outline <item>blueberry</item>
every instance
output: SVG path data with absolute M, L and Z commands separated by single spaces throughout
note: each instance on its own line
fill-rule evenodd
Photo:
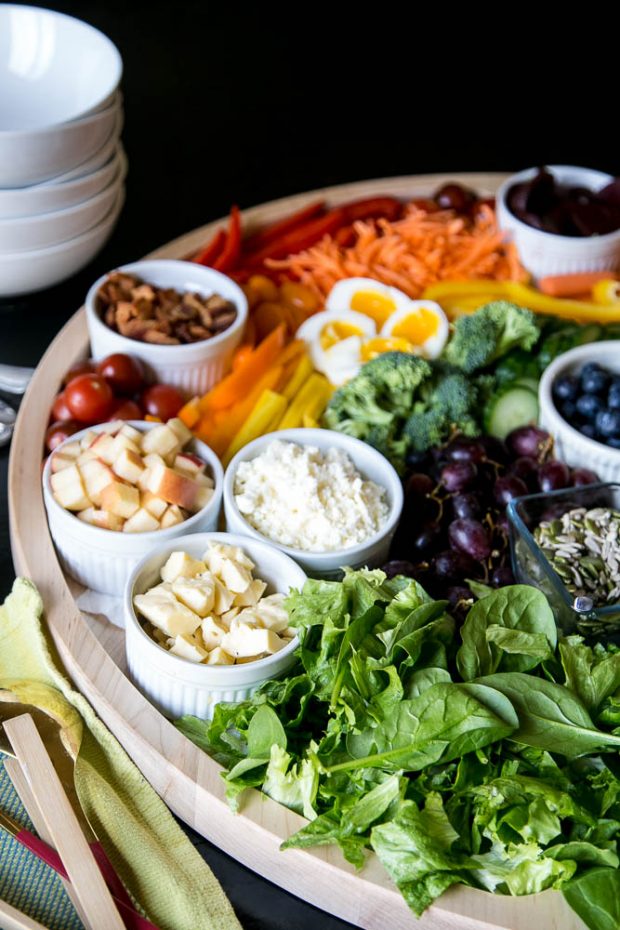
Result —
M 620 383 L 613 383 L 609 389 L 607 403 L 608 407 L 612 410 L 616 410 L 620 409 Z
M 602 371 L 601 366 L 595 362 L 591 362 L 584 365 L 581 371 L 581 375 L 588 375 L 592 373 Z
M 594 420 L 595 416 L 603 407 L 603 402 L 601 398 L 594 394 L 590 393 L 584 393 L 576 400 L 576 408 L 578 413 L 587 420 Z
M 601 394 L 608 388 L 610 381 L 609 374 L 602 370 L 597 370 L 581 374 L 581 388 L 584 393 Z
M 595 426 L 598 433 L 601 437 L 607 438 L 620 436 L 620 411 L 604 409 L 597 413 L 595 421 Z
M 560 406 L 560 411 L 563 417 L 567 422 L 572 423 L 576 416 L 576 404 L 571 400 L 567 400 Z
M 553 391 L 554 397 L 561 401 L 568 401 L 575 402 L 579 393 L 579 379 L 571 375 L 567 375 L 557 379 L 553 386 Z
M 585 423 L 579 426 L 579 430 L 582 434 L 588 438 L 594 439 L 596 436 L 596 432 L 595 427 L 593 423 Z

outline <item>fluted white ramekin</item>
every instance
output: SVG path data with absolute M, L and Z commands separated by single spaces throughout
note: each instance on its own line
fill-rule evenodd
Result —
M 217 528 L 221 504 L 223 484 L 223 470 L 218 458 L 206 444 L 194 439 L 186 447 L 205 461 L 214 483 L 214 494 L 206 506 L 183 522 L 172 527 L 141 533 L 127 533 L 109 530 L 87 524 L 58 503 L 53 496 L 51 488 L 51 455 L 46 463 L 43 473 L 43 494 L 50 532 L 63 569 L 82 585 L 95 591 L 121 597 L 127 581 L 137 562 L 154 546 L 194 532 L 208 531 Z M 88 428 L 69 437 L 66 443 L 78 440 L 88 432 L 102 432 L 106 428 L 103 424 Z M 127 421 L 136 428 L 146 432 L 158 424 L 141 421 Z M 64 442 L 55 451 L 62 450 Z
M 553 384 L 558 377 L 569 374 L 576 374 L 589 362 L 597 363 L 615 374 L 620 374 L 620 343 L 616 339 L 580 346 L 558 356 L 546 369 L 539 384 L 539 424 L 554 437 L 556 456 L 572 467 L 581 467 L 590 469 L 596 473 L 603 482 L 620 481 L 620 451 L 585 436 L 566 421 L 555 406 L 552 394 Z
M 157 381 L 173 385 L 193 395 L 205 393 L 228 372 L 234 351 L 241 342 L 248 311 L 247 300 L 242 290 L 232 279 L 217 271 L 193 262 L 154 259 L 135 262 L 116 269 L 137 276 L 147 283 L 163 288 L 173 288 L 181 292 L 196 292 L 205 297 L 217 294 L 234 303 L 238 316 L 227 329 L 210 339 L 183 345 L 155 345 L 126 337 L 108 327 L 101 319 L 96 307 L 97 292 L 109 275 L 104 275 L 95 282 L 88 292 L 85 303 L 87 322 L 93 359 L 98 360 L 112 353 L 126 353 L 139 358 Z
M 160 646 L 145 632 L 137 618 L 133 605 L 133 595 L 143 593 L 160 582 L 160 570 L 173 551 L 183 551 L 195 558 L 201 558 L 210 541 L 241 547 L 255 564 L 254 575 L 267 583 L 267 593 L 287 593 L 292 588 L 302 589 L 306 579 L 304 572 L 294 561 L 267 543 L 233 534 L 215 532 L 184 536 L 163 544 L 152 550 L 135 568 L 127 582 L 124 601 L 127 664 L 131 679 L 141 692 L 165 715 L 175 719 L 188 713 L 203 719 L 211 719 L 216 705 L 221 702 L 237 702 L 248 699 L 262 683 L 287 671 L 295 661 L 294 652 L 298 644 L 296 637 L 279 652 L 255 662 L 229 666 L 209 666 L 192 662 L 175 655 Z
M 620 229 L 601 236 L 575 237 L 558 235 L 531 227 L 516 217 L 508 208 L 507 197 L 509 190 L 516 184 L 530 180 L 536 175 L 538 168 L 530 168 L 509 177 L 498 189 L 496 201 L 498 223 L 501 229 L 509 233 L 517 248 L 521 262 L 536 278 L 592 271 L 616 271 L 620 266 Z M 595 191 L 600 190 L 613 180 L 612 176 L 596 170 L 572 166 L 551 165 L 548 169 L 558 181 L 569 186 L 582 187 Z

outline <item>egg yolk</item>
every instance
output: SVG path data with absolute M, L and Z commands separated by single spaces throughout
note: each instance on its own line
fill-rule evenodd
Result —
M 360 291 L 353 294 L 350 303 L 350 309 L 362 313 L 374 320 L 378 327 L 381 327 L 386 320 L 396 309 L 396 304 L 392 299 L 380 293 L 371 291 Z
M 377 337 L 367 340 L 363 345 L 361 351 L 361 357 L 364 362 L 369 360 L 383 353 L 390 351 L 411 352 L 413 347 L 408 341 L 402 338 L 384 337 Z
M 414 345 L 421 345 L 429 338 L 437 333 L 439 321 L 434 311 L 423 307 L 404 318 L 394 325 L 391 335 L 395 337 L 402 337 Z
M 355 336 L 360 336 L 363 334 L 360 328 L 352 324 L 339 321 L 334 321 L 325 325 L 322 329 L 320 335 L 320 344 L 322 349 L 325 350 L 330 348 L 342 340 Z

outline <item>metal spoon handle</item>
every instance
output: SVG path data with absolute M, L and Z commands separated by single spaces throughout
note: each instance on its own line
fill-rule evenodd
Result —
M 0 390 L 13 394 L 20 395 L 24 393 L 34 372 L 33 368 L 15 366 L 4 364 L 0 364 Z

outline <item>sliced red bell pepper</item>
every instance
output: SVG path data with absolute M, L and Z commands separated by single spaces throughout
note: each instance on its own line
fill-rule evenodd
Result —
M 310 220 L 321 214 L 324 210 L 325 202 L 321 200 L 308 205 L 285 218 L 268 226 L 246 239 L 243 244 L 243 253 L 249 253 L 261 249 L 269 243 L 278 239 L 295 228 L 305 225 Z
M 224 272 L 228 272 L 234 270 L 237 264 L 241 250 L 241 220 L 239 208 L 233 204 L 230 213 L 227 240 L 220 254 L 213 264 L 214 269 Z
M 356 233 L 352 225 L 346 225 L 337 230 L 334 236 L 334 240 L 340 247 L 345 248 L 351 247 L 354 243 L 356 239 Z
M 399 200 L 392 197 L 387 196 L 381 197 L 369 198 L 349 203 L 342 206 L 345 216 L 346 223 L 352 223 L 358 220 L 363 220 L 377 218 L 384 218 L 390 221 L 393 221 L 401 217 L 403 212 L 403 203 Z
M 268 258 L 282 258 L 309 248 L 314 245 L 326 235 L 331 235 L 344 224 L 344 213 L 341 208 L 337 208 L 322 216 L 317 218 L 291 231 L 248 257 L 248 263 L 254 266 L 261 264 Z
M 210 267 L 220 254 L 226 240 L 226 233 L 220 229 L 198 255 L 194 257 L 193 261 Z

